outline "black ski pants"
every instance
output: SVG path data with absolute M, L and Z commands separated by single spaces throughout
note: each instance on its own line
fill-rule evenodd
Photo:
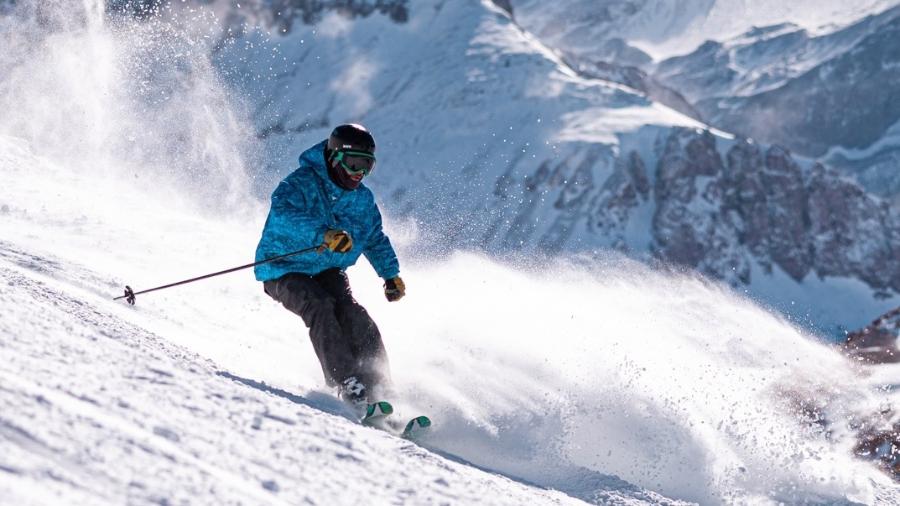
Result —
M 387 356 L 378 328 L 365 309 L 353 298 L 346 273 L 335 267 L 312 276 L 299 273 L 291 273 L 274 280 L 264 282 L 264 289 L 268 295 L 302 318 L 309 330 L 309 335 L 315 352 L 320 362 L 327 385 L 335 386 L 348 377 L 355 376 L 371 391 L 386 386 L 389 379 Z

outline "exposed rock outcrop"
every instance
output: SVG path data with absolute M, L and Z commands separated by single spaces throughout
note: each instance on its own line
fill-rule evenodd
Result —
M 737 246 L 739 242 L 737 217 L 722 204 L 725 192 L 723 160 L 717 149 L 715 138 L 708 132 L 699 133 L 685 129 L 675 129 L 666 139 L 657 165 L 654 195 L 657 207 L 653 222 L 653 250 L 657 256 L 667 261 L 697 269 L 716 278 L 745 282 L 749 281 L 749 267 L 746 256 Z
M 818 164 L 807 170 L 802 169 L 786 149 L 775 145 L 765 150 L 747 141 L 737 141 L 722 159 L 714 135 L 676 128 L 666 140 L 659 159 L 654 196 L 658 206 L 653 225 L 655 252 L 663 259 L 692 267 L 720 278 L 745 282 L 749 279 L 748 254 L 769 271 L 776 265 L 798 282 L 812 272 L 821 277 L 842 276 L 861 279 L 877 290 L 900 290 L 899 225 L 895 211 L 887 203 L 869 195 L 861 187 Z
M 850 356 L 869 364 L 884 364 L 900 362 L 900 350 L 897 346 L 900 335 L 900 306 L 884 314 L 865 327 L 849 334 L 843 345 L 844 351 Z M 863 424 L 859 429 L 858 442 L 854 449 L 855 453 L 860 457 L 876 461 L 881 468 L 900 481 L 900 423 L 896 412 L 889 405 L 877 416 L 872 417 L 871 421 Z
M 850 355 L 870 363 L 895 363 L 900 362 L 900 351 L 897 346 L 900 335 L 900 306 L 875 320 L 865 327 L 849 334 L 844 344 L 845 351 Z
M 495 212 L 494 223 L 483 236 L 486 243 L 508 250 L 536 249 L 548 253 L 609 247 L 642 256 L 648 253 L 661 261 L 693 269 L 735 285 L 749 284 L 755 267 L 769 274 L 777 268 L 798 282 L 811 276 L 856 278 L 865 282 L 880 296 L 900 291 L 900 221 L 897 210 L 835 171 L 818 164 L 801 165 L 786 148 L 778 146 L 763 147 L 748 140 L 726 140 L 707 131 L 683 128 L 661 130 L 655 147 L 656 165 L 651 174 L 645 161 L 649 154 L 632 150 L 617 154 L 603 145 L 587 146 L 560 159 L 542 161 L 524 178 L 514 169 L 522 160 L 511 165 L 495 183 Z
M 633 151 L 623 157 L 617 158 L 613 174 L 604 183 L 601 190 L 593 199 L 589 212 L 592 219 L 591 229 L 609 238 L 611 246 L 617 250 L 628 251 L 623 224 L 627 223 L 632 211 L 650 198 L 651 186 L 643 161 L 637 153 Z

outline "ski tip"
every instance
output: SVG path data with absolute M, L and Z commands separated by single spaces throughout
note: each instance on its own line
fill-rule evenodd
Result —
M 410 437 L 418 434 L 432 425 L 431 419 L 426 416 L 419 416 L 410 420 L 407 424 L 402 434 L 403 437 Z
M 379 411 L 385 415 L 389 415 L 394 412 L 394 408 L 389 402 L 385 401 L 380 401 L 373 404 L 377 409 Z
M 366 412 L 363 418 L 364 420 L 372 418 L 381 417 L 391 415 L 394 411 L 393 407 L 388 401 L 380 401 L 368 404 L 366 408 Z

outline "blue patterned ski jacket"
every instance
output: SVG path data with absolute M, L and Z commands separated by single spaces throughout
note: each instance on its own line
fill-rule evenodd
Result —
M 382 229 L 382 218 L 371 191 L 362 184 L 352 191 L 345 190 L 334 183 L 328 175 L 324 156 L 325 145 L 324 141 L 300 154 L 298 168 L 284 179 L 273 192 L 271 207 L 256 253 L 256 261 L 322 244 L 327 229 L 340 229 L 349 232 L 353 240 L 353 247 L 348 253 L 337 253 L 330 251 L 304 253 L 255 267 L 256 280 L 265 281 L 276 279 L 288 273 L 301 273 L 314 275 L 331 268 L 345 269 L 355 263 L 363 253 L 381 278 L 389 279 L 399 275 L 399 264 L 395 251 Z

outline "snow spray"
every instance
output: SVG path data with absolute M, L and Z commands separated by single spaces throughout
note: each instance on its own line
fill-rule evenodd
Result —
M 0 134 L 27 140 L 34 152 L 58 161 L 66 167 L 105 182 L 128 182 L 133 190 L 122 189 L 125 195 L 156 193 L 169 198 L 181 193 L 209 208 L 229 209 L 246 198 L 248 183 L 245 168 L 256 151 L 253 129 L 247 124 L 243 108 L 221 82 L 210 61 L 213 46 L 220 41 L 221 27 L 211 10 L 174 9 L 164 20 L 151 16 L 142 20 L 127 13 L 108 12 L 105 0 L 80 1 L 17 1 L 10 14 L 0 17 L 0 33 L 4 48 L 0 63 Z

